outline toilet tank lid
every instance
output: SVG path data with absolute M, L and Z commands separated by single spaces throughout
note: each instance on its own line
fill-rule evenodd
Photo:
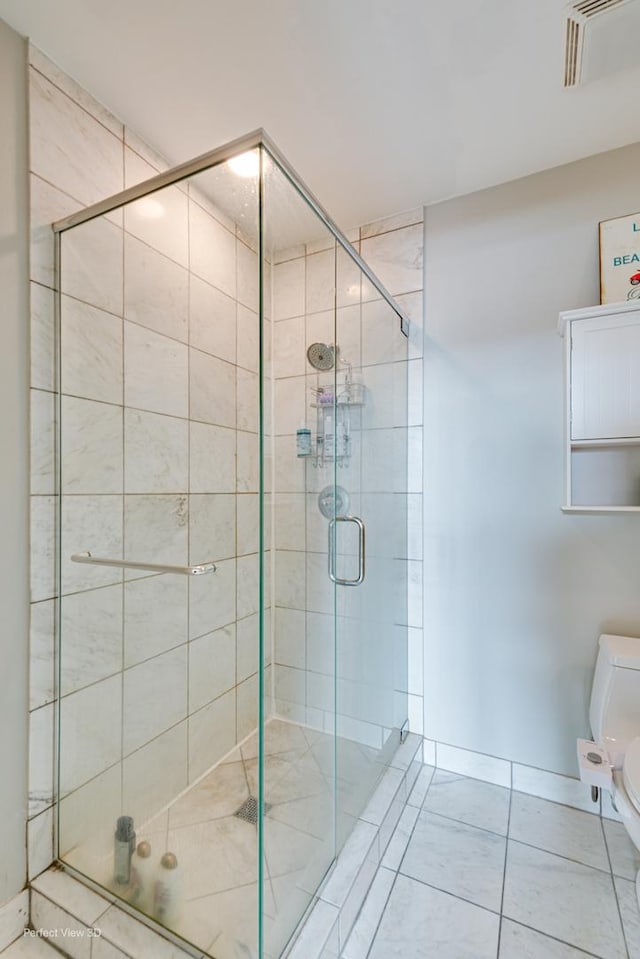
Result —
M 605 652 L 607 659 L 611 664 L 619 667 L 640 670 L 640 638 L 602 634 L 599 639 L 600 648 Z

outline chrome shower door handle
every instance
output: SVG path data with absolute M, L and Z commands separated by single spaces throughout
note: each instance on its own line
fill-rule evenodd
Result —
M 365 575 L 365 524 L 359 517 L 351 516 L 337 516 L 330 520 L 328 527 L 328 570 L 330 580 L 336 584 L 346 586 L 358 586 L 364 581 Z M 336 533 L 337 523 L 354 523 L 358 529 L 358 576 L 354 579 L 347 579 L 336 576 Z

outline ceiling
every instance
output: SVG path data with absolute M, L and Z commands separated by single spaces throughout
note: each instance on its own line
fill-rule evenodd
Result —
M 640 139 L 640 65 L 570 91 L 562 88 L 564 0 L 181 0 L 0 0 L 0 16 L 35 44 L 173 163 L 183 161 L 262 125 L 343 229 L 421 204 L 472 191 Z

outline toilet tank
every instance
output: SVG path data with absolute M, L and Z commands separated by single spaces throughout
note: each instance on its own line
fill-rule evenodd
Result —
M 606 748 L 613 766 L 620 769 L 628 743 L 640 735 L 640 638 L 618 636 L 603 634 L 599 640 L 599 648 L 592 688 L 589 714 L 592 734 L 595 741 Z

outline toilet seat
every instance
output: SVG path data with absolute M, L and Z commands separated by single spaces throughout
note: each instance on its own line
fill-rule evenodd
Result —
M 640 812 L 640 737 L 636 737 L 630 744 L 625 754 L 623 768 L 623 782 L 629 798 L 638 812 Z

